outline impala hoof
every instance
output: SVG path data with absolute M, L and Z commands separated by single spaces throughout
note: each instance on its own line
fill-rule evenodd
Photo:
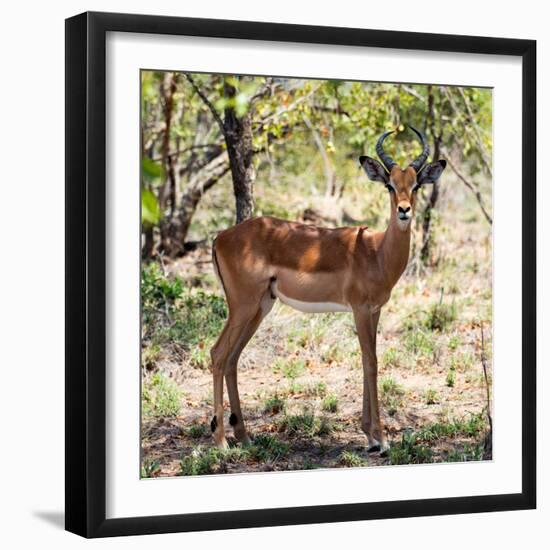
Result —
M 216 447 L 221 450 L 225 450 L 229 449 L 229 445 L 226 439 L 224 437 L 224 439 L 220 441 L 216 441 Z
M 368 453 L 372 453 L 380 451 L 380 444 L 377 442 L 372 444 L 367 447 L 367 451 Z

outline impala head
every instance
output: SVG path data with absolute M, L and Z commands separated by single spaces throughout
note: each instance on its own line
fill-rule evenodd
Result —
M 424 165 L 429 155 L 429 147 L 423 134 L 413 127 L 409 126 L 419 138 L 423 147 L 422 153 L 403 170 L 397 164 L 384 150 L 383 145 L 384 141 L 393 131 L 385 132 L 379 139 L 376 146 L 376 152 L 382 163 L 368 156 L 360 156 L 360 163 L 371 181 L 375 181 L 383 183 L 390 193 L 392 211 L 396 217 L 398 227 L 404 231 L 409 228 L 414 211 L 416 199 L 416 193 L 423 184 L 433 184 L 438 180 L 446 166 L 446 160 L 440 160 Z

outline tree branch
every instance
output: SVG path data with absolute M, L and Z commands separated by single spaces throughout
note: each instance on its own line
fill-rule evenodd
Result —
M 454 163 L 450 160 L 450 156 L 447 151 L 442 149 L 448 163 L 451 168 L 456 175 L 466 186 L 475 196 L 484 215 L 487 221 L 492 225 L 493 221 L 491 217 L 485 208 L 482 197 L 480 192 L 475 185 L 468 180 L 466 178 L 458 169 Z
M 220 115 L 214 106 L 210 101 L 203 90 L 198 86 L 191 75 L 185 72 L 184 75 L 191 85 L 195 91 L 199 96 L 211 112 L 213 116 L 221 131 L 222 135 L 225 135 L 225 130 L 223 121 Z
M 465 125 L 464 127 L 468 133 L 472 132 L 472 126 L 474 129 L 474 136 L 478 145 L 480 157 L 488 172 L 492 178 L 492 169 L 485 153 L 485 149 L 481 143 L 479 134 L 477 131 L 477 127 L 473 117 L 473 113 L 469 110 L 467 105 L 467 120 L 470 122 L 471 126 Z M 456 112 L 460 112 L 460 111 L 447 87 L 442 87 L 452 107 Z M 458 88 L 460 92 L 461 93 L 460 87 Z

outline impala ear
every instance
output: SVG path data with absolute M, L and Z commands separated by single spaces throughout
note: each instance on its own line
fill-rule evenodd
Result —
M 370 157 L 366 156 L 362 156 L 358 159 L 361 165 L 367 174 L 368 178 L 372 181 L 377 181 L 388 185 L 389 179 L 389 174 L 382 164 L 376 160 Z
M 436 182 L 439 178 L 443 172 L 447 164 L 446 160 L 438 160 L 438 161 L 426 165 L 420 172 L 417 176 L 417 181 L 419 185 L 426 184 L 432 184 Z

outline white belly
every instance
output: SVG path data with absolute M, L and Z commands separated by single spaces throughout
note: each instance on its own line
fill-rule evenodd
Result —
M 330 302 L 307 302 L 294 299 L 284 295 L 277 288 L 276 282 L 274 282 L 271 287 L 273 294 L 285 304 L 299 311 L 306 313 L 317 313 L 340 312 L 352 312 L 350 305 Z

